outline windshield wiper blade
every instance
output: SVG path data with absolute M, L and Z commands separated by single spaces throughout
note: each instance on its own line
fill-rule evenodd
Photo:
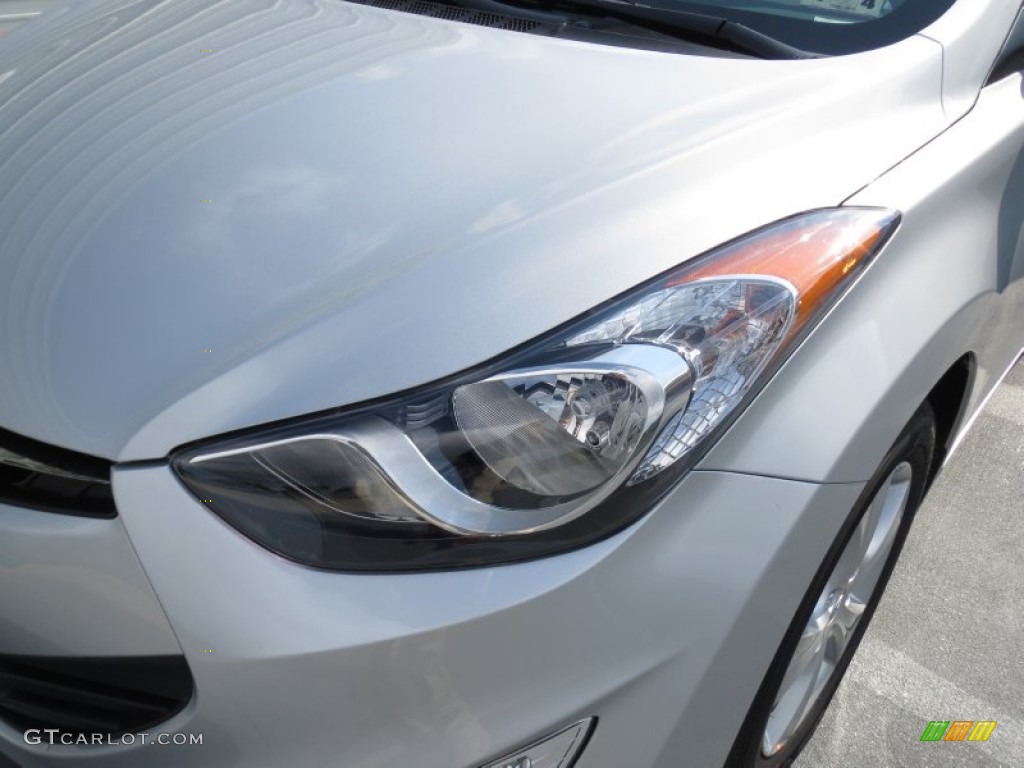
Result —
M 520 4 L 514 1 L 496 0 L 442 0 L 458 6 L 469 9 L 501 14 L 510 14 L 523 19 L 544 23 L 565 24 L 568 20 L 565 16 L 540 10 L 533 10 L 525 4 Z
M 461 8 L 492 13 L 510 15 L 530 21 L 559 25 L 565 25 L 569 20 L 563 15 L 542 10 L 535 10 L 532 4 L 521 4 L 512 0 L 437 0 Z
M 591 15 L 598 12 L 640 25 L 649 24 L 657 26 L 660 31 L 673 33 L 686 39 L 735 50 L 766 59 L 797 59 L 820 58 L 819 54 L 796 48 L 744 24 L 722 17 L 658 6 L 652 6 L 624 0 L 554 0 L 540 3 L 546 8 Z M 503 5 L 512 10 L 535 4 L 519 0 L 467 0 L 472 3 L 486 2 L 492 5 Z
M 821 58 L 820 54 L 808 51 L 791 46 L 742 23 L 729 20 L 725 20 L 716 33 L 717 38 L 731 43 L 743 50 L 763 58 L 776 59 L 804 59 Z
M 765 59 L 796 59 L 817 58 L 818 54 L 798 49 L 744 24 L 722 17 L 659 6 L 652 6 L 624 0 L 558 0 L 559 5 L 570 5 L 577 10 L 592 6 L 600 8 L 611 15 L 633 22 L 652 22 L 678 33 L 684 33 L 689 37 L 702 38 Z

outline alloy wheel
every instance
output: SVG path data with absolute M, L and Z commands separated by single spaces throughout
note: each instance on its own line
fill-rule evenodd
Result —
M 789 662 L 763 734 L 761 750 L 764 757 L 771 757 L 784 749 L 811 711 L 846 654 L 853 634 L 878 585 L 896 539 L 912 488 L 913 472 L 910 462 L 903 461 L 894 468 L 871 501 L 853 534 L 845 546 L 817 601 Z

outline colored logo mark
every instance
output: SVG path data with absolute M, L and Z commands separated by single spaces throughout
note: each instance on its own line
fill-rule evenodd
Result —
M 921 737 L 920 741 L 987 741 L 997 724 L 997 721 L 930 721 Z

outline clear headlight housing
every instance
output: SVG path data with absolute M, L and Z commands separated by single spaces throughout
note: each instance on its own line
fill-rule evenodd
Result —
M 260 544 L 288 558 L 314 566 L 343 570 L 406 570 L 473 566 L 526 559 L 587 544 L 621 529 L 647 510 L 701 455 L 794 346 L 877 253 L 898 223 L 898 214 L 888 210 L 845 208 L 809 212 L 764 228 L 687 263 L 494 364 L 439 385 L 396 396 L 383 404 L 318 417 L 174 454 L 172 465 L 186 486 L 224 520 Z

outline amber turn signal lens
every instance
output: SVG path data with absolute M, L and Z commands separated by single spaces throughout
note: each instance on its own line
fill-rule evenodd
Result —
M 729 275 L 758 275 L 779 278 L 791 284 L 797 293 L 796 316 L 788 334 L 794 335 L 816 314 L 841 285 L 866 265 L 898 223 L 899 215 L 893 211 L 882 209 L 840 208 L 831 211 L 805 214 L 773 226 L 761 236 L 746 236 L 734 245 L 718 250 L 715 257 L 686 272 L 669 285 Z

